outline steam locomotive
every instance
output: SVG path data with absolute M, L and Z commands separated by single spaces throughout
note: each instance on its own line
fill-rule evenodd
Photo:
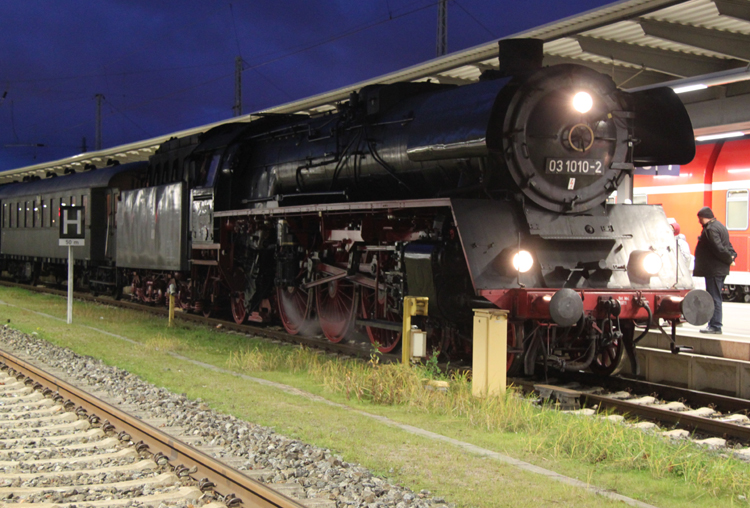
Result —
M 486 71 L 478 83 L 460 87 L 426 82 L 367 86 L 323 116 L 265 114 L 253 122 L 222 125 L 201 135 L 166 141 L 147 162 L 103 168 L 80 174 L 10 185 L 0 189 L 3 213 L 0 247 L 4 271 L 19 279 L 60 278 L 65 252 L 52 237 L 59 204 L 86 204 L 89 241 L 76 269 L 81 282 L 97 292 L 126 293 L 143 302 L 163 305 L 170 284 L 176 288 L 177 303 L 185 310 L 210 315 L 229 309 L 235 321 L 280 322 L 290 334 L 322 333 L 334 343 L 364 332 L 382 353 L 399 348 L 404 295 L 429 297 L 429 314 L 424 322 L 430 349 L 450 357 L 466 357 L 471 348 L 473 308 L 496 308 L 508 310 L 508 370 L 532 373 L 539 362 L 563 370 L 589 369 L 604 376 L 616 371 L 626 350 L 635 367 L 636 324 L 675 327 L 682 319 L 703 325 L 714 311 L 709 294 L 695 289 L 661 206 L 610 204 L 607 199 L 639 165 L 685 164 L 695 153 L 691 123 L 684 108 L 671 89 L 656 89 L 629 94 L 618 90 L 610 78 L 578 64 L 542 67 L 542 43 L 534 40 L 500 41 L 500 70 Z

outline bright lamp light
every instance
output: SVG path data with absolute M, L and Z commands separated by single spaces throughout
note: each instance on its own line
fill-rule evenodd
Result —
M 699 84 L 695 84 L 678 87 L 673 88 L 674 92 L 677 94 L 689 92 L 699 90 L 707 89 L 708 87 L 707 85 L 700 83 Z
M 661 269 L 663 264 L 660 256 L 654 252 L 650 252 L 642 258 L 642 262 L 643 270 L 650 275 L 654 275 L 658 273 Z
M 519 272 L 524 273 L 529 271 L 533 265 L 533 258 L 530 252 L 523 250 L 519 250 L 513 257 L 512 262 L 514 269 Z
M 580 113 L 586 113 L 590 111 L 593 105 L 593 100 L 590 94 L 586 92 L 579 92 L 574 95 L 573 101 L 573 108 Z

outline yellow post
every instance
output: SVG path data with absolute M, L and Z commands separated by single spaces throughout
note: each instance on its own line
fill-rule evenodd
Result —
M 474 309 L 472 385 L 472 394 L 479 397 L 489 395 L 495 395 L 504 393 L 506 389 L 507 349 L 507 319 L 508 311 L 497 309 Z
M 175 284 L 170 284 L 168 288 L 169 302 L 169 314 L 168 327 L 172 327 L 174 322 L 175 308 L 175 297 L 176 289 Z
M 428 297 L 423 297 L 405 296 L 403 306 L 402 347 L 402 363 L 407 364 L 410 362 L 412 350 L 411 331 L 411 317 L 419 315 L 428 315 Z

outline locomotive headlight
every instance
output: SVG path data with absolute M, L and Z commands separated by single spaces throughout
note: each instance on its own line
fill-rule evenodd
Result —
M 649 252 L 642 258 L 642 262 L 643 270 L 650 275 L 654 275 L 658 273 L 661 269 L 663 264 L 660 256 L 653 252 Z
M 663 263 L 661 257 L 655 252 L 648 250 L 636 250 L 631 253 L 629 260 L 627 269 L 631 279 L 641 283 L 646 283 L 650 277 L 655 275 L 662 269 Z
M 573 108 L 580 113 L 584 114 L 590 111 L 593 106 L 593 100 L 590 94 L 586 92 L 577 92 L 573 98 Z
M 512 263 L 515 270 L 522 273 L 528 272 L 532 268 L 533 264 L 533 258 L 530 252 L 524 250 L 520 250 L 516 252 L 512 259 Z

